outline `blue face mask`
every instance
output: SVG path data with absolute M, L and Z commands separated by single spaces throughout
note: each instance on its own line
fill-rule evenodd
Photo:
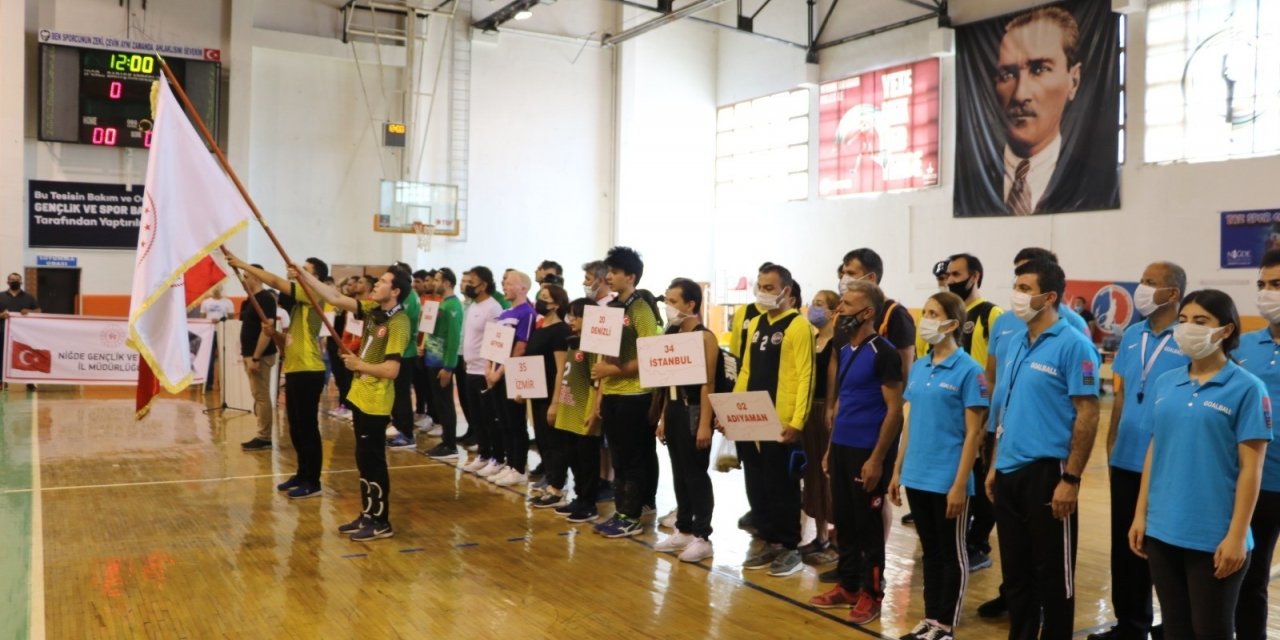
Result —
M 812 305 L 808 308 L 807 317 L 810 323 L 814 326 L 820 328 L 826 325 L 830 319 L 830 314 L 828 310 L 822 307 L 816 305 Z

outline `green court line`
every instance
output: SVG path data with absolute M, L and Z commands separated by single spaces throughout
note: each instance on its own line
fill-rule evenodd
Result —
M 32 450 L 30 443 L 32 432 L 30 412 L 18 409 L 27 403 L 22 400 L 7 397 L 0 400 L 0 489 L 17 490 L 0 496 L 0 539 L 8 542 L 0 546 L 0 639 L 26 640 L 32 633 L 30 621 L 31 605 L 30 580 L 32 541 Z

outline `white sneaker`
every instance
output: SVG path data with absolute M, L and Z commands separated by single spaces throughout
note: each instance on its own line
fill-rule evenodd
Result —
M 476 473 L 482 469 L 488 464 L 488 460 L 480 457 L 477 457 L 462 467 L 464 471 Z
M 432 422 L 430 417 L 425 414 L 417 414 L 414 424 L 418 427 L 426 427 L 430 426 Z
M 514 471 L 509 466 L 503 465 L 499 472 L 487 477 L 488 482 L 495 483 Z
M 489 460 L 487 465 L 476 473 L 478 476 L 486 478 L 496 475 L 506 468 L 505 465 L 499 463 L 495 460 Z
M 694 536 L 682 532 L 678 532 L 667 537 L 653 547 L 654 551 L 664 553 L 669 553 L 683 550 L 694 541 Z
M 676 509 L 674 509 L 662 517 L 658 522 L 660 526 L 674 530 L 678 514 Z
M 713 556 L 713 549 L 712 544 L 707 540 L 696 536 L 684 549 L 677 558 L 684 562 L 696 563 Z
M 526 474 L 520 473 L 509 467 L 507 472 L 503 474 L 493 481 L 496 486 L 506 487 L 519 485 L 528 483 Z
M 443 430 L 443 426 L 436 424 L 429 429 L 426 433 L 428 437 L 438 437 L 442 436 Z
M 392 438 L 399 434 L 398 429 L 393 425 L 389 425 L 386 430 L 385 434 L 387 438 Z

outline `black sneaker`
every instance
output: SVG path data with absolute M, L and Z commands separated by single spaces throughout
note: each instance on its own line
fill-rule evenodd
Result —
M 567 518 L 568 522 L 579 523 L 593 522 L 598 519 L 598 511 L 593 507 L 580 509 L 573 512 Z
M 580 503 L 576 500 L 561 506 L 555 507 L 553 513 L 557 516 L 567 518 L 580 511 L 585 511 Z
M 454 460 L 458 459 L 459 455 L 457 447 L 450 447 L 440 444 L 427 451 L 426 454 L 429 458 L 440 460 Z
M 241 444 L 242 451 L 259 451 L 272 449 L 272 444 L 271 440 L 266 440 L 256 437 L 252 438 L 252 439 Z
M 993 566 L 993 562 L 989 555 L 979 550 L 971 550 L 969 553 L 969 571 L 973 572 Z
M 978 615 L 983 618 L 999 618 L 1005 616 L 1008 612 L 1007 606 L 1003 595 L 998 595 L 997 597 L 981 604 L 977 609 Z
M 297 500 L 320 496 L 322 491 L 321 485 L 317 483 L 299 482 L 300 483 L 287 493 L 288 498 L 292 500 Z
M 563 494 L 555 494 L 548 492 L 530 501 L 531 507 L 539 509 L 554 508 L 566 504 Z
M 300 486 L 301 480 L 296 477 L 298 476 L 292 476 L 276 486 L 277 491 L 288 491 Z
M 352 534 L 371 524 L 372 522 L 367 515 L 361 514 L 360 516 L 351 522 L 339 526 L 337 530 L 342 534 Z
M 901 517 L 900 522 L 904 525 L 914 525 L 915 521 L 913 513 L 907 513 Z
M 379 522 L 371 521 L 355 533 L 351 535 L 351 540 L 359 542 L 368 542 L 392 537 L 394 532 L 390 524 L 386 522 Z

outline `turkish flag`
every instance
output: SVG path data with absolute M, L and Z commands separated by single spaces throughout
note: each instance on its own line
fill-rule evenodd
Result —
M 14 340 L 13 345 L 14 349 L 11 358 L 11 364 L 14 369 L 47 373 L 51 373 L 51 352 L 47 350 L 34 349 L 28 345 Z

